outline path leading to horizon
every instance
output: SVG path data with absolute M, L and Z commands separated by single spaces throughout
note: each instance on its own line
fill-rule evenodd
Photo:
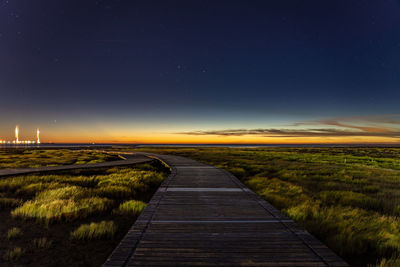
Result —
M 143 155 L 135 154 L 131 153 L 127 154 L 122 153 L 120 154 L 126 158 L 126 160 L 108 161 L 99 163 L 85 164 L 80 164 L 64 165 L 43 167 L 31 168 L 4 169 L 0 169 L 0 176 L 6 176 L 27 174 L 36 173 L 57 171 L 78 169 L 95 168 L 109 167 L 120 166 L 135 164 L 149 162 L 154 160 L 150 158 Z
M 178 156 L 155 155 L 172 167 L 172 173 L 162 184 L 138 219 L 103 266 L 204 266 L 209 265 L 232 266 L 348 266 L 345 262 L 324 245 L 306 231 L 243 185 L 239 180 L 229 173 L 221 169 Z

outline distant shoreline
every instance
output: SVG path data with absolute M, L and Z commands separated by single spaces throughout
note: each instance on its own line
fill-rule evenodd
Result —
M 146 147 L 219 147 L 242 148 L 247 148 L 266 147 L 264 148 L 273 147 L 291 147 L 295 148 L 297 147 L 301 148 L 314 147 L 374 147 L 391 147 L 400 148 L 400 144 L 338 144 L 118 144 L 106 143 L 102 144 L 84 143 L 41 143 L 43 144 L 27 145 L 4 144 L 0 144 L 0 148 L 68 148 L 91 147 L 102 147 L 123 146 Z

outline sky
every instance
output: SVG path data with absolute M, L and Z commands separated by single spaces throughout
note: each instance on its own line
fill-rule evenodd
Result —
M 40 128 L 42 142 L 151 143 L 253 143 L 257 144 L 296 143 L 400 143 L 400 0 L 274 0 L 230 1 L 216 0 L 138 0 L 0 0 L 0 140 L 14 140 L 14 127 L 19 124 L 20 138 L 34 140 L 36 128 Z

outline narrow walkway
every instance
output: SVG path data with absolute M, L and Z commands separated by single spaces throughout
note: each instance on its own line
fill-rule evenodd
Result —
M 17 175 L 35 173 L 46 172 L 66 170 L 78 169 L 89 168 L 97 168 L 106 167 L 121 166 L 135 164 L 148 162 L 154 160 L 143 155 L 131 154 L 121 154 L 127 159 L 125 160 L 109 161 L 100 163 L 86 164 L 78 164 L 68 165 L 52 166 L 46 167 L 30 168 L 8 169 L 0 169 L 0 177 L 3 176 Z
M 172 169 L 172 173 L 164 182 L 155 194 L 146 208 L 103 266 L 111 266 L 242 266 L 347 266 L 347 264 L 324 245 L 306 231 L 243 185 L 238 179 L 224 170 L 181 157 L 173 156 L 157 155 L 160 159 L 166 162 Z

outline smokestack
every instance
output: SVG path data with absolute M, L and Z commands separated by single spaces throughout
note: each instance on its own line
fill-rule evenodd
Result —
M 19 126 L 17 125 L 15 129 L 15 134 L 16 142 L 18 145 L 19 141 Z
M 37 130 L 37 144 L 40 144 L 40 132 L 38 127 Z

